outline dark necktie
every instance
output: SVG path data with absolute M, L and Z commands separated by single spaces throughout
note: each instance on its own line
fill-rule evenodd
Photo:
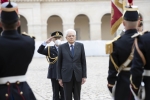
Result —
M 73 45 L 69 46 L 71 47 L 71 53 L 74 58 L 74 46 Z

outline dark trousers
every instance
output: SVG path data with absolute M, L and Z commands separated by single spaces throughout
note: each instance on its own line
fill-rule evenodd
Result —
M 145 84 L 145 88 L 146 94 L 145 100 L 150 100 L 150 77 L 149 76 L 145 76 L 143 80 Z
M 130 84 L 130 79 L 129 81 L 130 77 L 130 71 L 122 71 L 119 75 L 117 81 L 115 95 L 115 100 L 135 100 L 133 96 L 131 91 L 130 90 L 129 86 Z
M 65 100 L 72 100 L 72 95 L 73 93 L 74 100 L 80 100 L 80 96 L 81 86 L 81 82 L 77 82 L 75 76 L 73 72 L 72 78 L 70 82 L 63 82 L 64 90 L 64 94 Z
M 58 80 L 54 79 L 51 79 L 52 86 L 53 94 L 53 100 L 64 100 L 64 93 L 63 88 L 59 85 Z

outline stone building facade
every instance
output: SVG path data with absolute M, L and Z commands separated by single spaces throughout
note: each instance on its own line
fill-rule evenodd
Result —
M 21 16 L 21 31 L 25 31 L 29 34 L 36 36 L 36 41 L 42 41 L 46 39 L 50 36 L 50 33 L 57 30 L 62 32 L 64 33 L 67 29 L 71 28 L 76 30 L 77 32 L 77 40 L 84 41 L 93 41 L 97 40 L 101 41 L 105 40 L 109 40 L 113 39 L 115 35 L 111 35 L 110 32 L 111 4 L 111 0 L 11 0 L 18 3 L 19 12 Z M 150 29 L 150 0 L 133 0 L 135 6 L 136 4 L 139 8 L 140 12 L 143 17 L 144 27 L 145 30 Z M 119 33 L 123 28 L 123 26 L 121 26 L 118 31 Z M 65 36 L 64 39 L 65 41 Z

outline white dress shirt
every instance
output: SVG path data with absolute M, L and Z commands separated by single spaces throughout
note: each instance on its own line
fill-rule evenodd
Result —
M 67 43 L 69 44 L 70 52 L 72 48 L 71 49 L 71 45 L 73 45 L 73 49 L 75 44 L 74 42 L 73 44 Z

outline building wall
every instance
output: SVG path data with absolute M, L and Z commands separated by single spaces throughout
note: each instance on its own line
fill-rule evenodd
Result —
M 108 6 L 109 8 L 105 11 L 106 12 L 102 11 L 99 13 L 97 13 L 101 7 L 99 4 L 103 6 L 102 3 L 93 1 L 95 2 L 86 2 L 86 5 L 85 2 L 53 2 L 41 2 L 43 3 L 37 2 L 29 2 L 31 3 L 25 2 L 18 2 L 19 9 L 19 13 L 25 17 L 28 23 L 27 25 L 28 27 L 28 33 L 32 35 L 35 35 L 37 39 L 37 41 L 43 40 L 47 38 L 48 29 L 47 28 L 47 20 L 48 20 L 50 16 L 57 15 L 62 19 L 62 22 L 63 32 L 69 28 L 73 28 L 74 30 L 75 24 L 75 19 L 77 15 L 83 14 L 87 16 L 88 20 L 88 22 L 84 22 L 89 24 L 88 29 L 84 29 L 89 31 L 86 32 L 81 34 L 81 35 L 83 38 L 83 40 L 88 40 L 86 39 L 93 40 L 97 40 L 101 39 L 101 33 L 100 24 L 101 22 L 99 21 L 104 14 L 109 12 L 110 14 L 110 6 Z M 101 1 L 105 4 L 110 5 L 110 2 L 105 1 Z M 84 39 L 83 34 L 87 34 Z M 86 20 L 86 19 L 87 18 L 83 19 Z M 95 7 L 97 6 L 98 8 Z
M 84 23 L 88 24 L 90 26 L 86 26 L 85 30 L 83 30 L 82 34 L 79 35 L 79 39 L 84 40 L 106 40 L 114 38 L 114 36 L 112 36 L 104 31 L 108 31 L 106 27 L 104 26 L 109 26 L 109 24 L 107 24 L 108 23 L 107 16 L 103 16 L 106 15 L 104 14 L 111 13 L 111 4 L 110 0 L 87 0 L 74 2 L 74 0 L 70 0 L 70 2 L 64 1 L 60 2 L 57 0 L 59 2 L 56 2 L 53 0 L 54 2 L 53 2 L 50 0 L 44 2 L 43 0 L 39 0 L 43 2 L 29 0 L 31 1 L 24 0 L 20 1 L 21 0 L 13 0 L 18 2 L 19 9 L 19 13 L 25 17 L 28 23 L 27 24 L 28 28 L 28 33 L 36 36 L 37 40 L 38 41 L 46 39 L 48 37 L 47 33 L 51 30 L 47 29 L 50 22 L 50 20 L 47 24 L 47 22 L 50 16 L 56 15 L 59 16 L 62 21 L 62 24 L 57 27 L 61 27 L 61 29 L 64 33 L 66 29 L 72 28 L 76 28 L 78 32 L 82 30 L 80 29 L 78 31 L 78 27 L 82 26 L 83 29 Z M 150 2 L 149 0 L 145 0 L 143 1 L 139 0 L 135 0 L 134 3 L 134 4 L 139 6 L 140 13 L 142 14 L 144 22 L 144 30 L 149 29 L 150 25 L 150 17 L 149 19 L 150 13 L 150 5 L 149 7 Z M 77 25 L 75 25 L 75 20 L 78 15 L 80 15 L 82 14 L 86 16 L 81 24 L 77 23 Z M 85 21 L 84 20 L 87 20 L 88 17 L 88 19 L 88 21 Z M 105 22 L 107 23 L 103 24 L 103 22 Z
M 105 52 L 105 43 L 109 40 L 113 39 L 116 36 L 110 34 L 110 25 L 109 23 L 110 19 L 110 15 L 106 15 L 111 13 L 111 4 L 110 0 L 14 0 L 12 1 L 17 1 L 19 10 L 19 13 L 26 19 L 27 23 L 27 29 L 23 28 L 23 30 L 27 30 L 28 33 L 32 35 L 36 36 L 36 49 L 38 48 L 41 43 L 49 37 L 49 33 L 50 33 L 56 30 L 61 30 L 64 34 L 66 30 L 71 28 L 76 30 L 78 34 L 77 39 L 81 41 L 80 42 L 84 43 L 85 47 L 86 54 L 87 56 L 106 55 Z M 139 10 L 143 17 L 144 26 L 144 30 L 150 30 L 150 17 L 149 19 L 150 13 L 150 0 L 134 0 L 134 5 L 137 5 L 139 8 Z M 119 34 L 124 27 L 121 25 L 116 33 Z M 25 20 L 21 22 L 26 24 Z M 35 51 L 35 55 L 39 55 Z M 80 16 L 80 15 L 84 15 L 85 16 Z M 65 41 L 65 37 L 64 35 L 64 39 Z M 58 16 L 60 17 L 55 17 Z

